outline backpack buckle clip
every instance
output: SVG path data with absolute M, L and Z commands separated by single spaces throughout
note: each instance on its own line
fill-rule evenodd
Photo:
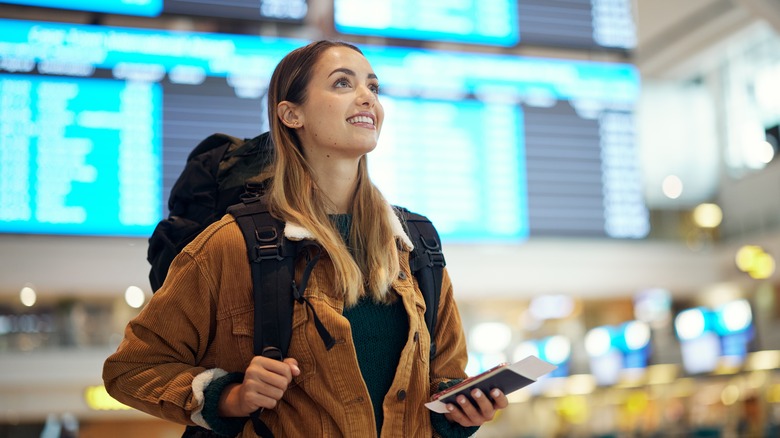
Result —
M 263 260 L 271 259 L 282 260 L 281 247 L 280 243 L 278 241 L 278 234 L 276 228 L 269 226 L 268 227 L 256 228 L 255 231 L 255 235 L 257 243 L 254 247 L 254 262 L 259 262 Z
M 423 264 L 429 267 L 439 266 L 444 268 L 445 264 L 445 261 L 441 246 L 439 244 L 435 239 L 430 243 L 423 237 L 425 236 L 420 236 L 420 240 L 422 244 L 425 249 L 423 252 L 427 260 L 423 260 Z
M 426 250 L 425 252 L 427 256 L 428 260 L 427 264 L 429 267 L 440 266 L 442 267 L 445 266 L 445 261 L 443 253 L 440 248 L 437 250 Z
M 283 258 L 280 253 L 279 246 L 277 245 L 255 245 L 254 250 L 255 256 L 253 262 L 259 262 L 263 260 L 271 259 L 282 260 Z

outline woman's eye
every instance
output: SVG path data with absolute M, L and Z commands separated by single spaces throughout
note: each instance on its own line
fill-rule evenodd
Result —
M 349 87 L 350 85 L 349 81 L 345 78 L 343 78 L 338 80 L 337 80 L 335 84 L 334 83 L 335 87 L 340 88 Z
M 380 86 L 377 84 L 371 84 L 373 85 L 369 85 L 369 87 L 373 93 L 378 94 L 380 89 Z

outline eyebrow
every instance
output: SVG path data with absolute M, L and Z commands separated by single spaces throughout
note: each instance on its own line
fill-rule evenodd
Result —
M 338 72 L 346 74 L 352 76 L 356 76 L 356 74 L 353 70 L 346 68 L 341 67 L 343 68 L 338 68 L 332 71 L 329 75 L 329 77 Z M 369 79 L 378 79 L 378 77 L 373 73 L 369 73 L 368 76 Z

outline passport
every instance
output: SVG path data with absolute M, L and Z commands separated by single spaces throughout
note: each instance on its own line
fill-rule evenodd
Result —
M 433 395 L 432 400 L 424 405 L 429 409 L 435 412 L 444 414 L 449 412 L 446 407 L 447 404 L 457 404 L 456 399 L 461 394 L 467 397 L 471 402 L 475 403 L 470 393 L 473 389 L 478 388 L 488 397 L 491 390 L 497 388 L 507 395 L 533 383 L 540 377 L 554 370 L 556 366 L 535 356 L 529 356 L 512 364 L 500 364 L 489 370 L 467 379 L 453 386 Z

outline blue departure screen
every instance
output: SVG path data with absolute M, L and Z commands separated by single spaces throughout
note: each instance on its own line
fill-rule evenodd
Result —
M 407 39 L 437 40 L 510 46 L 515 45 L 519 38 L 517 0 L 467 0 L 454 2 L 449 0 L 378 0 L 369 2 L 358 0 L 335 0 L 334 5 L 334 23 L 338 31 L 348 34 L 365 34 Z
M 5 232 L 66 234 L 146 235 L 161 217 L 161 172 L 160 117 L 161 91 L 159 85 L 150 83 L 131 83 L 108 79 L 84 79 L 0 74 L 0 130 L 2 141 L 0 156 L 0 223 Z
M 55 8 L 111 13 L 144 16 L 158 16 L 161 12 L 163 8 L 163 0 L 69 0 L 65 1 L 61 0 L 3 0 L 2 3 L 6 3 L 37 6 Z
M 248 139 L 268 129 L 265 98 L 271 72 L 284 55 L 307 41 L 264 37 L 148 30 L 111 27 L 0 20 L 0 228 L 0 232 L 148 236 L 166 212 L 167 196 L 194 145 L 216 131 Z M 518 241 L 530 236 L 577 236 L 641 238 L 650 230 L 637 167 L 632 111 L 639 92 L 639 74 L 631 65 L 372 46 L 360 46 L 380 79 L 386 118 L 377 149 L 368 156 L 372 177 L 390 201 L 431 217 L 446 241 Z
M 522 110 L 515 105 L 472 101 L 427 100 L 387 97 L 382 99 L 386 114 L 379 145 L 369 156 L 369 166 L 373 180 L 391 203 L 404 206 L 412 211 L 429 212 L 428 217 L 435 223 L 440 234 L 450 240 L 498 240 L 528 238 L 527 192 L 525 186 L 525 156 L 522 127 Z
M 308 10 L 307 0 L 235 0 L 225 1 L 215 0 L 211 1 L 199 0 L 0 0 L 0 3 L 9 3 L 22 5 L 86 11 L 93 12 L 153 17 L 158 16 L 162 13 L 254 20 L 258 19 L 275 21 L 294 22 L 302 22 L 306 17 Z
M 409 40 L 442 41 L 500 46 L 514 46 L 518 44 L 527 44 L 586 49 L 590 48 L 631 49 L 636 45 L 636 32 L 632 7 L 633 2 L 629 0 L 572 0 L 560 1 L 538 0 L 374 0 L 334 0 L 334 27 L 340 33 L 352 35 L 364 35 Z

